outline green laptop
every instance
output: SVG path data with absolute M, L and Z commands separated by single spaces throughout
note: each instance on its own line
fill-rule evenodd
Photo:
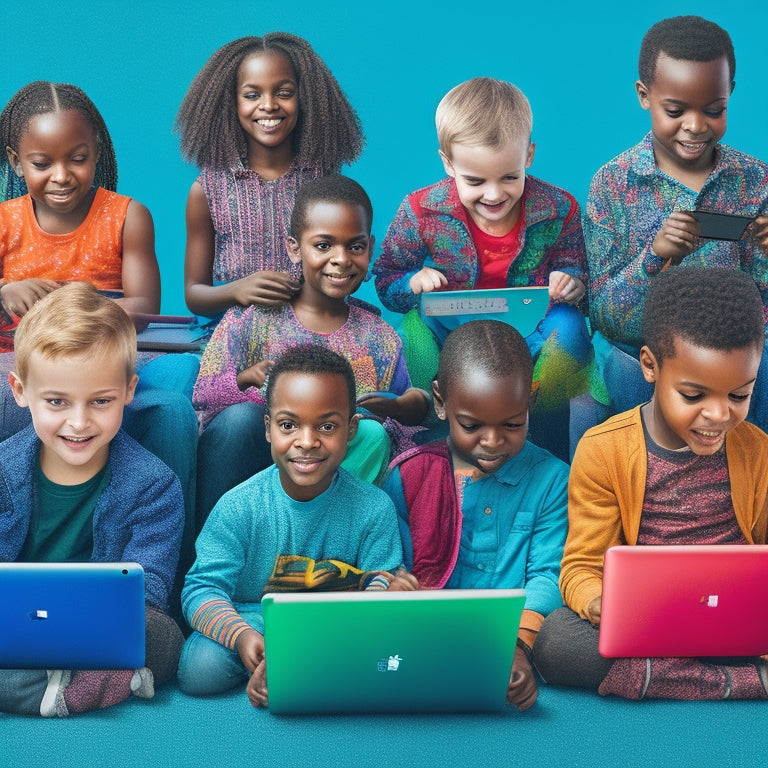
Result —
M 428 590 L 412 592 L 343 592 L 267 594 L 262 601 L 265 630 L 265 644 L 269 711 L 275 714 L 322 713 L 493 712 L 504 708 L 520 619 L 525 601 L 524 590 Z

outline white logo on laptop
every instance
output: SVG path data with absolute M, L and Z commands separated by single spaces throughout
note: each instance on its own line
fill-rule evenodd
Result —
M 40 621 L 44 620 L 48 618 L 48 610 L 39 609 L 38 610 L 32 611 L 29 615 L 32 620 L 36 621 Z
M 400 663 L 403 659 L 397 654 L 386 659 L 382 659 L 377 662 L 377 670 L 381 672 L 386 672 L 390 671 L 394 672 L 398 671 Z
M 705 595 L 700 598 L 700 604 L 715 608 L 718 606 L 719 595 Z

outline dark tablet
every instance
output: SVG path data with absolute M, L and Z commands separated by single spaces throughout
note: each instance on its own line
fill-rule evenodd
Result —
M 703 210 L 694 210 L 689 213 L 698 221 L 701 231 L 701 238 L 736 241 L 742 238 L 748 225 L 755 220 L 756 216 L 748 216 Z

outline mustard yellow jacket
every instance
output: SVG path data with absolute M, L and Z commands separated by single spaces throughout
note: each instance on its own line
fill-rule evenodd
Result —
M 560 586 L 565 604 L 585 619 L 588 604 L 602 593 L 603 554 L 611 546 L 621 544 L 636 545 L 646 485 L 647 452 L 639 407 L 617 415 L 586 432 L 576 450 L 570 471 L 568 508 L 569 528 L 561 567 Z M 765 543 L 768 529 L 768 435 L 749 423 L 743 422 L 728 433 L 725 445 L 734 509 L 739 526 L 749 543 Z

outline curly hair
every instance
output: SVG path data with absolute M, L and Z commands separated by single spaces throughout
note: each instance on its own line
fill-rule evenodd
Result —
M 730 70 L 731 90 L 735 83 L 736 62 L 732 41 L 728 33 L 718 25 L 698 16 L 689 15 L 668 18 L 660 21 L 652 26 L 645 35 L 641 44 L 638 67 L 640 80 L 648 87 L 653 83 L 658 56 L 663 53 L 674 59 L 687 61 L 710 62 L 725 56 L 728 61 Z
M 298 82 L 299 117 L 294 132 L 294 150 L 299 161 L 310 166 L 317 166 L 326 171 L 338 171 L 342 164 L 353 162 L 361 153 L 364 139 L 359 118 L 328 68 L 306 40 L 288 33 L 272 32 L 260 37 L 250 36 L 237 39 L 218 49 L 195 77 L 183 100 L 175 121 L 175 129 L 181 136 L 181 151 L 184 158 L 202 168 L 223 170 L 231 168 L 247 157 L 247 146 L 236 108 L 236 93 L 238 74 L 241 64 L 251 56 L 272 52 L 284 55 L 292 65 Z
M 306 227 L 306 218 L 307 210 L 314 204 L 318 202 L 339 203 L 347 203 L 362 207 L 368 218 L 368 233 L 372 229 L 373 211 L 370 198 L 360 184 L 346 176 L 331 174 L 308 182 L 302 186 L 297 194 L 292 212 L 289 231 L 291 236 L 298 240 Z
M 664 359 L 675 357 L 675 339 L 680 338 L 692 345 L 708 349 L 725 351 L 763 346 L 765 335 L 765 324 L 762 299 L 756 284 L 746 273 L 732 269 L 705 267 L 680 267 L 667 270 L 654 278 L 646 295 L 642 321 L 642 338 L 661 366 Z
M 515 375 L 524 377 L 529 387 L 532 383 L 533 369 L 533 361 L 528 347 L 522 335 L 511 325 L 495 320 L 474 320 L 459 326 L 448 335 L 440 353 L 437 376 L 438 389 L 445 398 L 454 380 L 461 379 L 468 370 L 480 371 L 494 379 Z
M 93 128 L 101 155 L 96 164 L 94 184 L 116 192 L 118 177 L 116 156 L 110 135 L 102 116 L 88 96 L 76 85 L 36 80 L 17 91 L 0 114 L 0 139 L 4 146 L 18 152 L 19 142 L 26 132 L 32 119 L 39 115 L 70 110 L 77 110 Z M 5 200 L 25 194 L 27 190 L 23 179 L 15 175 L 7 157 L 3 157 L 0 169 L 0 198 Z
M 284 373 L 294 373 L 314 375 L 328 374 L 340 376 L 344 381 L 349 400 L 349 414 L 350 418 L 356 413 L 356 383 L 352 367 L 348 360 L 324 346 L 316 345 L 303 345 L 291 349 L 277 358 L 267 377 L 265 398 L 268 410 L 271 409 L 274 390 L 278 378 Z

